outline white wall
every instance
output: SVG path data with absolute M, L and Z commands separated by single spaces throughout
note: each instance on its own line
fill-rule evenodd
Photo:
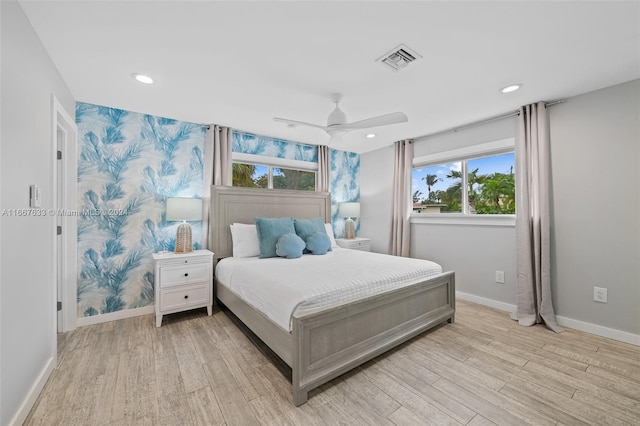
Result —
M 371 238 L 371 251 L 388 254 L 391 231 L 392 195 L 394 147 L 387 147 L 360 155 L 360 201 L 361 205 L 360 230 L 359 236 Z
M 27 413 L 55 358 L 55 320 L 52 237 L 54 230 L 54 217 L 18 217 L 5 215 L 0 217 L 2 231 L 0 267 L 0 424 L 6 425 L 14 421 L 20 422 Z M 52 156 L 52 95 L 56 96 L 68 113 L 73 114 L 75 101 L 16 1 L 2 1 L 0 5 L 1 25 L 1 110 L 0 209 L 22 209 L 28 207 L 30 183 L 39 185 L 42 192 L 42 208 L 47 209 L 53 207 L 51 179 Z
M 577 320 L 587 324 L 584 329 L 617 338 L 618 334 L 605 329 L 633 334 L 628 341 L 639 341 L 640 327 L 640 177 L 638 170 L 640 162 L 640 80 L 571 98 L 564 103 L 550 107 L 552 186 L 552 284 L 556 313 L 566 325 L 578 327 Z M 516 276 L 515 229 L 510 227 L 413 223 L 411 227 L 411 257 L 431 259 L 442 264 L 445 269 L 456 271 L 456 290 L 503 305 L 516 305 L 515 280 Z M 361 154 L 361 236 L 373 237 L 373 250 L 386 253 L 390 234 L 393 157 L 392 147 Z M 515 117 L 495 122 L 423 138 L 415 142 L 414 155 L 419 156 L 515 136 Z M 600 304 L 593 302 L 593 286 L 608 287 L 609 304 Z M 505 271 L 505 284 L 495 284 L 495 270 Z
M 640 79 L 572 98 L 565 103 L 550 107 L 552 182 L 552 276 L 556 314 L 562 316 L 636 334 L 640 334 L 640 176 Z M 608 304 L 593 303 L 593 286 L 608 288 Z

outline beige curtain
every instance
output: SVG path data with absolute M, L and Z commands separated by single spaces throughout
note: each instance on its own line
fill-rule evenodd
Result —
M 518 119 L 516 138 L 516 192 L 517 196 L 516 209 L 517 271 L 516 291 L 517 295 L 517 310 L 511 317 L 526 327 L 542 322 L 551 330 L 558 332 L 563 330 L 556 323 L 552 300 L 550 276 L 550 215 L 549 202 L 550 180 L 550 149 L 548 119 L 545 103 L 540 102 L 521 107 Z
M 389 254 L 398 256 L 409 257 L 410 245 L 410 229 L 411 197 L 412 174 L 413 144 L 411 140 L 403 140 L 395 143 L 394 176 L 392 214 L 392 224 L 391 239 L 389 249 Z
M 318 146 L 318 163 L 317 182 L 317 186 L 316 190 L 319 192 L 330 192 L 330 150 L 328 146 L 321 145 L 323 146 Z
M 210 203 L 210 185 L 232 186 L 232 128 L 215 125 L 211 125 L 207 131 L 205 141 L 204 154 L 205 162 L 204 166 L 203 205 L 203 214 L 201 244 L 203 248 L 209 247 L 209 231 L 210 211 L 209 207 Z

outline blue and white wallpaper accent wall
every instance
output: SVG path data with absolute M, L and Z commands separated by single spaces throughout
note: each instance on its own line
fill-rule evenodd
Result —
M 334 231 L 336 238 L 342 238 L 344 235 L 344 230 L 345 218 L 337 216 L 338 203 L 345 202 L 358 202 L 360 198 L 359 176 L 360 170 L 360 156 L 356 153 L 330 149 L 330 184 L 332 211 L 332 222 Z M 360 222 L 356 219 L 356 235 L 359 235 Z
M 232 151 L 240 153 L 266 156 L 294 160 L 313 162 L 317 163 L 318 159 L 317 147 L 313 145 L 304 144 L 262 136 L 234 131 L 232 138 Z
M 84 103 L 76 103 L 79 148 L 78 171 L 78 268 L 78 318 L 153 305 L 154 298 L 152 253 L 161 250 L 174 250 L 177 222 L 165 222 L 165 197 L 201 197 L 203 186 L 203 154 L 205 130 L 201 125 Z M 200 241 L 200 223 L 193 223 L 193 241 Z

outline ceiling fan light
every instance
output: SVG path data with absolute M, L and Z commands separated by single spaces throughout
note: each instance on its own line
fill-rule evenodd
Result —
M 336 104 L 336 108 L 332 111 L 327 120 L 327 126 L 346 124 L 346 115 Z

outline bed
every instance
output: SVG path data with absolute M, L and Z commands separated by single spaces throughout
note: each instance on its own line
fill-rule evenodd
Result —
M 375 294 L 346 301 L 338 301 L 325 306 L 293 311 L 287 322 L 282 318 L 270 317 L 240 296 L 242 291 L 232 289 L 219 280 L 230 281 L 229 277 L 218 273 L 224 269 L 222 259 L 232 257 L 232 243 L 229 225 L 233 223 L 253 223 L 254 217 L 275 217 L 292 216 L 298 218 L 323 217 L 327 223 L 331 221 L 330 193 L 211 186 L 211 205 L 210 248 L 214 253 L 214 263 L 221 265 L 220 271 L 215 270 L 215 297 L 223 304 L 291 368 L 293 403 L 298 406 L 306 402 L 309 391 L 419 334 L 444 322 L 453 322 L 455 315 L 455 281 L 453 272 L 436 272 L 424 277 L 418 277 L 399 288 L 388 290 L 382 289 Z M 356 254 L 347 249 L 336 249 L 332 256 L 383 256 L 385 260 L 394 261 L 393 257 L 360 252 Z M 255 263 L 270 259 L 254 259 Z

